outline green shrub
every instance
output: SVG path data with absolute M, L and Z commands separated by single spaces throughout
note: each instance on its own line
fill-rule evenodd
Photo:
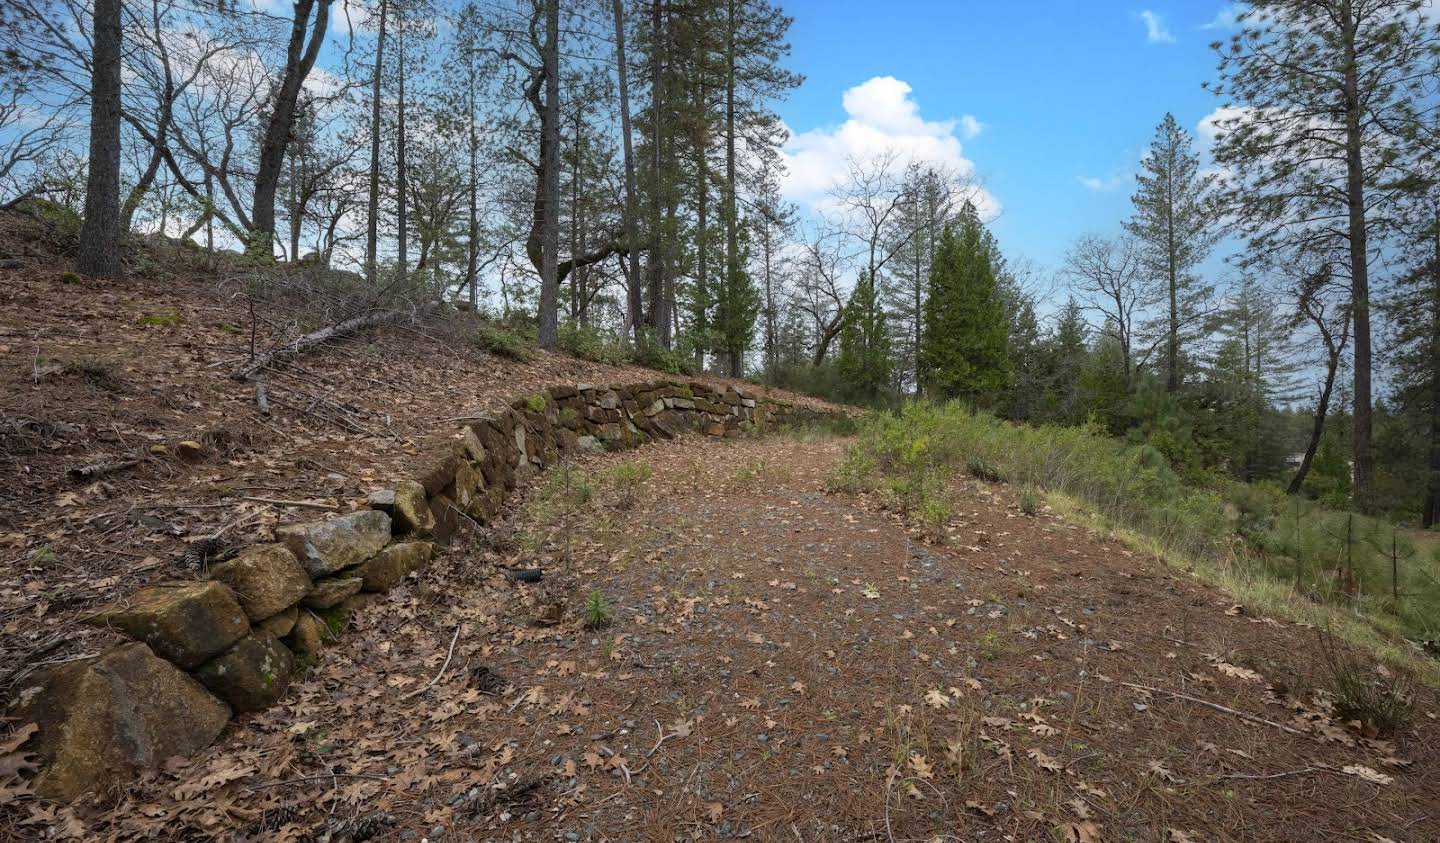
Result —
M 607 627 L 611 621 L 610 605 L 605 595 L 598 589 L 592 589 L 587 597 L 583 612 L 584 624 L 587 629 L 597 630 Z
M 1032 486 L 1027 485 L 1021 492 L 1019 500 L 1019 505 L 1022 513 L 1027 516 L 1034 517 L 1039 513 L 1042 507 L 1041 494 Z
M 559 348 L 565 353 L 583 360 L 612 365 L 622 365 L 630 359 L 630 352 L 626 344 L 592 327 L 569 324 L 559 326 Z
M 475 345 L 482 350 L 507 359 L 523 362 L 529 360 L 534 356 L 531 344 L 516 331 L 502 324 L 494 323 L 482 323 L 477 327 L 474 339 Z
M 637 462 L 625 461 L 612 465 L 601 474 L 602 481 L 612 486 L 616 492 L 615 506 L 623 511 L 633 507 L 638 500 L 640 487 L 650 478 L 652 472 L 649 466 Z
M 961 405 L 906 404 L 899 414 L 871 414 L 864 419 L 856 444 L 829 483 L 832 490 L 854 492 L 876 489 L 884 505 L 911 513 L 936 494 L 946 479 L 963 470 L 982 479 L 1002 478 L 1036 494 L 1052 490 L 1080 500 L 1113 523 L 1155 541 L 1159 549 L 1227 567 L 1238 563 L 1243 571 L 1287 585 L 1317 601 L 1341 603 L 1367 612 L 1374 623 L 1391 625 L 1415 640 L 1440 635 L 1440 561 L 1417 549 L 1405 532 L 1382 520 L 1325 508 L 1318 502 L 1285 495 L 1277 485 L 1225 481 L 1214 487 L 1188 485 L 1172 469 L 1163 453 L 1148 443 L 1116 440 L 1095 424 L 1076 427 L 1014 425 L 971 411 Z
M 1356 720 L 1373 727 L 1380 735 L 1390 735 L 1403 727 L 1411 720 L 1413 693 L 1411 677 L 1404 671 L 1380 667 L 1373 668 L 1349 650 L 1327 629 L 1320 633 L 1321 648 L 1334 688 L 1336 713 L 1344 720 Z

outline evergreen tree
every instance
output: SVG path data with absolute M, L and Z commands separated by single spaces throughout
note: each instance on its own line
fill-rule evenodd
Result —
M 1440 522 L 1440 189 L 1435 189 L 1425 201 L 1417 203 L 1419 223 L 1412 239 L 1416 256 L 1412 269 L 1403 276 L 1387 309 L 1393 320 L 1392 358 L 1395 368 L 1396 397 L 1401 411 L 1415 421 L 1414 426 L 1425 432 L 1417 438 L 1425 443 L 1424 500 L 1422 506 L 1422 525 L 1431 527 Z M 1413 463 L 1420 463 L 1419 454 L 1414 454 Z
M 845 387 L 854 399 L 869 403 L 877 402 L 891 387 L 892 368 L 891 343 L 884 311 L 879 302 L 875 283 L 868 274 L 861 274 L 845 308 L 839 343 L 837 366 Z
M 742 229 L 739 244 L 742 260 L 730 268 L 714 292 L 713 331 L 717 352 L 723 355 L 727 373 L 732 377 L 743 377 L 744 355 L 751 346 L 760 309 L 760 294 L 747 269 L 749 250 L 747 230 Z
M 925 315 L 917 369 L 923 392 L 937 399 L 963 399 L 978 403 L 990 403 L 1010 381 L 1006 318 L 996 282 L 995 252 L 992 239 L 979 220 L 975 207 L 967 202 L 961 214 L 958 230 L 948 226 L 942 233 L 930 275 L 924 311 Z
M 1348 279 L 1353 336 L 1353 426 L 1351 443 L 1356 500 L 1362 508 L 1368 507 L 1372 468 L 1372 350 L 1370 269 L 1415 183 L 1409 155 L 1422 114 L 1428 114 L 1440 28 L 1421 14 L 1418 0 L 1250 0 L 1242 6 L 1240 30 L 1228 44 L 1216 43 L 1221 81 L 1210 87 L 1227 100 L 1229 116 L 1218 120 L 1214 156 L 1228 171 L 1224 192 L 1230 212 L 1249 237 L 1248 263 L 1284 267 L 1315 255 Z
M 1167 112 L 1142 163 L 1143 171 L 1137 178 L 1139 187 L 1133 196 L 1134 215 L 1124 226 L 1140 242 L 1145 266 L 1158 288 L 1156 299 L 1165 304 L 1161 321 L 1165 338 L 1164 365 L 1167 391 L 1174 393 L 1180 389 L 1182 378 L 1182 342 L 1193 334 L 1204 311 L 1203 303 L 1210 291 L 1192 274 L 1218 238 L 1209 201 L 1215 177 L 1200 174 L 1198 156 L 1194 153 L 1191 135 Z

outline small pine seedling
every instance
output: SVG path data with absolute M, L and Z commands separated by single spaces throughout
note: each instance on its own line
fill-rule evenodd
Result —
M 590 629 L 600 629 L 609 625 L 611 621 L 610 607 L 608 600 L 600 589 L 593 589 L 589 594 L 586 601 L 583 614 L 585 626 Z

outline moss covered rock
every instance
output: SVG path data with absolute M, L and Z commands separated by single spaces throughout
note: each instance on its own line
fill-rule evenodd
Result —
M 270 617 L 299 601 L 311 590 L 311 581 L 290 550 L 282 544 L 268 544 L 251 547 L 234 559 L 211 568 L 212 577 L 228 586 L 235 594 L 249 619 L 253 622 Z
M 131 643 L 103 655 L 64 664 L 43 674 L 23 688 L 16 689 L 14 706 L 5 712 L 22 723 L 35 722 L 40 726 L 34 746 L 45 763 L 34 783 L 35 792 L 47 798 L 71 800 L 88 791 L 123 782 L 142 769 L 153 767 L 172 756 L 193 754 L 216 740 L 229 718 L 231 710 L 186 673 L 156 655 L 143 643 Z
M 245 612 L 226 586 L 218 581 L 164 584 L 143 589 L 126 600 L 105 609 L 90 620 L 97 625 L 114 627 L 147 644 L 154 653 L 186 669 L 191 669 L 225 650 L 250 631 Z
M 318 522 L 285 526 L 277 529 L 276 534 L 294 554 L 302 566 L 311 577 L 323 576 L 363 561 L 373 555 L 390 542 L 391 534 L 391 520 L 389 515 L 380 510 L 364 510 Z
M 207 662 L 196 671 L 196 677 L 214 694 L 229 704 L 237 712 L 257 711 L 269 707 L 286 692 L 293 670 L 293 655 L 272 633 L 257 629 L 219 656 Z
M 366 592 L 384 592 L 398 585 L 408 574 L 421 568 L 428 563 L 433 554 L 433 543 L 415 541 L 394 543 L 352 571 L 363 580 L 362 590 Z

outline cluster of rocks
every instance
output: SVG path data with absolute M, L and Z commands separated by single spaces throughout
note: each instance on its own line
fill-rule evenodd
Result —
M 700 382 L 660 381 L 627 385 L 565 385 L 515 400 L 503 414 L 470 420 L 450 447 L 422 462 L 414 474 L 370 495 L 364 508 L 322 521 L 279 527 L 273 543 L 254 546 L 210 570 L 209 580 L 155 584 L 96 614 L 91 621 L 123 632 L 135 641 L 96 657 L 69 662 L 41 675 L 13 699 L 5 716 L 39 725 L 34 747 L 45 763 L 34 784 L 37 794 L 66 801 L 172 756 L 193 754 L 215 740 L 233 714 L 265 709 L 284 695 L 293 674 L 346 628 L 348 613 L 429 563 L 436 543 L 446 543 L 463 522 L 485 525 L 498 514 L 510 490 L 566 454 L 627 448 L 689 432 L 728 437 L 761 425 L 816 421 L 828 411 L 755 397 L 736 386 L 720 388 Z

